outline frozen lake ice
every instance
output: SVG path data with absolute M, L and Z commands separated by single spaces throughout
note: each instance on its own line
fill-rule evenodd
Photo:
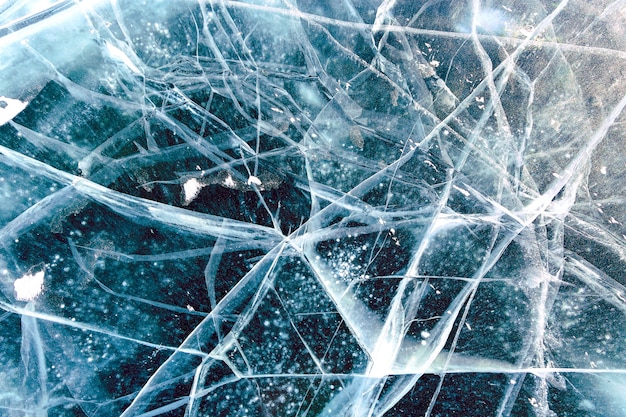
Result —
M 466 416 L 626 416 L 626 35 L 626 1 L 456 1 L 421 0 L 77 1 L 55 1 L 11 1 L 0 6 L 0 414 L 8 416 L 265 416 Z

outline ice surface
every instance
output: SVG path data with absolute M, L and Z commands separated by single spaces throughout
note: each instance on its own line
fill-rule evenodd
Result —
M 113 0 L 107 1 L 13 1 L 0 6 L 0 370 L 0 414 L 8 416 L 353 416 L 626 416 L 626 152 L 626 1 L 493 1 L 335 0 L 165 1 Z

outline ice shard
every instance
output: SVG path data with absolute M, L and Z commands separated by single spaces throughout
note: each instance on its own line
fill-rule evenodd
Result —
M 626 3 L 622 1 L 253 0 L 233 1 L 203 0 L 15 1 L 0 6 L 0 414 L 8 416 L 229 416 L 332 417 L 461 416 L 626 416 L 626 165 Z

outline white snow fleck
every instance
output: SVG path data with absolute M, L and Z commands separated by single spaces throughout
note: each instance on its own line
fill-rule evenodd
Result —
M 229 174 L 223 182 L 224 186 L 225 186 L 229 188 L 236 188 L 237 185 L 231 175 Z
M 42 270 L 33 274 L 27 273 L 22 277 L 14 281 L 14 287 L 17 300 L 24 301 L 30 301 L 36 298 L 43 290 L 44 274 L 44 270 Z
M 8 98 L 4 96 L 0 96 L 0 126 L 6 124 L 16 116 L 22 111 L 23 111 L 28 104 L 28 102 L 23 102 L 19 100 L 15 99 Z
M 203 186 L 203 184 L 195 178 L 191 178 L 185 182 L 183 186 L 184 196 L 184 205 L 188 205 L 196 198 Z
M 258 177 L 254 176 L 250 176 L 247 181 L 248 185 L 250 185 L 254 184 L 258 186 L 262 184 L 261 180 Z

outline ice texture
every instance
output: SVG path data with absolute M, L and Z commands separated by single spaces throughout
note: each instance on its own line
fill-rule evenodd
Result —
M 626 407 L 626 1 L 468 0 L 263 0 L 223 1 L 146 0 L 66 1 L 10 1 L 0 7 L 0 415 L 4 416 L 368 417 L 381 416 L 625 416 Z

